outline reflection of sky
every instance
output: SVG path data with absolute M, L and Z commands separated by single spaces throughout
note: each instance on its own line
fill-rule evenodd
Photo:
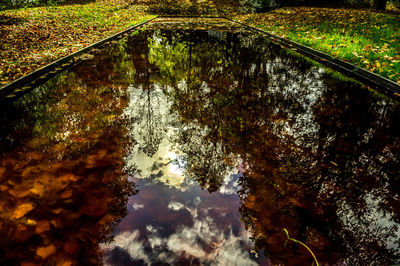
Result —
M 224 178 L 220 191 L 211 194 L 201 189 L 198 184 L 184 176 L 186 164 L 174 140 L 178 128 L 170 125 L 177 125 L 176 116 L 170 112 L 170 107 L 166 97 L 157 85 L 152 91 L 146 91 L 139 88 L 129 87 L 130 103 L 124 114 L 132 121 L 132 128 L 130 133 L 136 141 L 126 159 L 127 169 L 137 169 L 131 178 L 137 183 L 140 192 L 129 200 L 128 205 L 129 214 L 122 220 L 114 232 L 113 242 L 102 245 L 105 251 L 104 264 L 109 265 L 122 265 L 159 263 L 180 264 L 239 265 L 255 265 L 257 259 L 251 254 L 252 244 L 240 219 L 239 209 L 240 201 L 237 195 L 239 174 L 229 174 Z M 156 147 L 153 153 L 147 152 L 143 149 L 146 145 Z M 155 136 L 142 136 L 148 133 Z
M 172 188 L 166 184 L 149 179 L 135 179 L 141 192 L 129 200 L 128 207 L 129 213 L 121 222 L 115 231 L 115 236 L 113 242 L 103 245 L 103 249 L 106 251 L 105 264 L 114 265 L 113 254 L 123 251 L 128 259 L 124 262 L 119 262 L 118 265 L 141 262 L 147 264 L 152 262 L 167 263 L 174 265 L 180 262 L 184 264 L 193 263 L 224 265 L 256 265 L 256 258 L 249 253 L 253 246 L 240 220 L 239 208 L 240 202 L 237 195 L 223 194 L 219 192 L 211 194 L 199 188 L 197 184 L 184 182 L 180 185 L 188 188 L 183 192 L 178 188 Z M 232 189 L 232 185 L 238 177 L 233 175 L 231 179 L 226 178 L 227 190 Z

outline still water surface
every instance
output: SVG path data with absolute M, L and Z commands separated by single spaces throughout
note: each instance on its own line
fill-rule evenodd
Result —
M 399 202 L 400 152 L 400 108 L 399 103 L 375 93 L 364 86 L 343 80 L 293 55 L 259 35 L 222 20 L 208 19 L 166 19 L 157 21 L 102 49 L 93 51 L 94 58 L 87 56 L 83 62 L 60 74 L 13 103 L 2 102 L 0 134 L 0 265 L 7 265 L 200 265 L 312 265 L 312 255 L 302 245 L 286 241 L 285 227 L 292 237 L 305 243 L 314 253 L 321 265 L 385 265 L 400 262 L 400 206 Z

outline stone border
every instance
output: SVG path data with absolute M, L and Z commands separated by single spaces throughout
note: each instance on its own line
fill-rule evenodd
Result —
M 43 83 L 52 77 L 56 75 L 66 69 L 71 67 L 80 61 L 79 55 L 80 56 L 85 53 L 94 48 L 99 47 L 103 45 L 116 39 L 122 38 L 125 34 L 146 24 L 152 21 L 158 17 L 153 18 L 145 21 L 135 25 L 127 29 L 117 33 L 111 36 L 101 40 L 78 51 L 57 60 L 20 78 L 0 88 L 0 101 L 8 99 L 13 100 L 16 98 L 21 96 L 30 90 Z
M 300 53 L 318 62 L 359 81 L 383 92 L 393 98 L 400 99 L 400 85 L 388 79 L 352 64 L 316 50 L 307 46 L 298 43 L 275 35 L 265 31 L 242 22 L 236 21 L 230 18 L 224 18 L 232 22 L 237 23 L 267 36 L 273 41 L 283 46 Z

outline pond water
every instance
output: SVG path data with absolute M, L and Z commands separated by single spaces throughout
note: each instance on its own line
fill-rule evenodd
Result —
M 400 152 L 400 107 L 398 103 L 367 88 L 314 65 L 272 43 L 260 35 L 220 19 L 160 19 L 101 49 L 96 49 L 79 64 L 53 78 L 16 101 L 0 103 L 0 265 L 7 265 L 246 265 L 312 265 L 313 255 L 301 244 L 288 240 L 283 229 L 312 250 L 321 265 L 384 265 L 400 262 L 400 206 L 399 202 Z

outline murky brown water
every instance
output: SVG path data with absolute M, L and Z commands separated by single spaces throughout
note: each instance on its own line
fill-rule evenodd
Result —
M 0 150 L 0 265 L 190 265 L 255 265 L 311 265 L 314 259 L 304 247 L 291 241 L 285 246 L 286 236 L 282 229 L 287 229 L 292 237 L 305 243 L 314 253 L 321 265 L 384 265 L 400 262 L 400 206 L 399 202 L 400 152 L 400 107 L 398 103 L 351 82 L 339 80 L 325 71 L 287 53 L 261 36 L 220 20 L 176 20 L 155 23 L 103 49 L 94 51 L 95 56 L 64 72 L 13 103 L 1 102 Z

